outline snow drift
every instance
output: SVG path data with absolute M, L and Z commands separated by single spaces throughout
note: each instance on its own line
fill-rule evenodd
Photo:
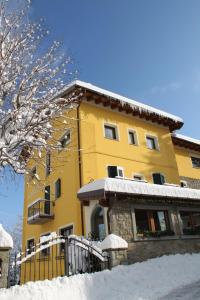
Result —
M 51 281 L 46 280 L 34 283 L 30 282 L 21 287 L 16 286 L 8 290 L 4 289 L 0 291 L 0 300 L 56 300 L 98 300 L 107 299 L 112 300 L 116 299 L 137 300 L 155 300 L 166 295 L 173 290 L 190 283 L 200 280 L 200 254 L 191 254 L 177 255 L 165 256 L 128 266 L 119 266 L 110 271 L 105 271 L 93 274 L 85 274 L 68 277 L 58 278 Z

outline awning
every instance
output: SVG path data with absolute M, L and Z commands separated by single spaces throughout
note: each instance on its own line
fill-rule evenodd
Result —
M 77 195 L 80 200 L 88 200 L 104 198 L 106 194 L 113 193 L 118 193 L 126 195 L 149 196 L 164 198 L 183 199 L 200 200 L 200 190 L 188 188 L 179 187 L 171 185 L 170 186 L 166 185 L 161 185 L 153 184 L 131 180 L 111 178 L 105 178 L 96 180 L 84 186 L 78 191 Z

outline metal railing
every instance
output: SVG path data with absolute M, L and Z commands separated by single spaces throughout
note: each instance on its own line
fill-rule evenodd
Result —
M 108 253 L 102 251 L 95 246 L 93 242 L 74 236 L 67 237 L 58 237 L 47 242 L 44 242 L 32 247 L 32 249 L 25 249 L 24 253 L 19 254 L 14 256 L 15 260 L 13 260 L 11 273 L 20 275 L 14 277 L 18 279 L 15 284 L 22 284 L 29 281 L 33 281 L 49 279 L 50 280 L 59 276 L 70 276 L 78 274 L 98 272 L 106 269 L 110 269 L 110 261 Z
M 28 223 L 46 222 L 45 221 L 45 219 L 53 218 L 53 202 L 49 200 L 43 199 L 39 199 L 32 204 L 28 206 Z

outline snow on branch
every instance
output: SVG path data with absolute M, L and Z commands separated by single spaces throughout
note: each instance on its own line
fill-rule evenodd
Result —
M 59 98 L 59 93 L 67 83 L 71 80 L 72 72 L 72 63 L 71 58 L 61 51 L 61 46 L 59 42 L 53 42 L 50 46 L 48 38 L 49 33 L 44 26 L 42 22 L 30 22 L 28 16 L 30 6 L 29 1 L 25 1 L 22 6 L 13 1 L 14 8 L 12 10 L 12 1 L 0 0 L 0 168 L 4 168 L 7 165 L 11 166 L 15 172 L 24 173 L 27 159 L 31 153 L 32 148 L 38 148 L 47 147 L 47 140 L 52 136 L 53 130 L 51 123 L 52 119 L 61 116 L 64 109 L 73 109 L 78 100 L 79 92 L 69 94 L 63 98 Z

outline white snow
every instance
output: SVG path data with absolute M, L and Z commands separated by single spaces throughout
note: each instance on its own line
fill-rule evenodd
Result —
M 183 140 L 196 144 L 200 145 L 200 140 L 189 137 L 181 134 L 173 133 L 172 132 L 172 137 L 178 138 L 182 140 Z
M 1 223 L 0 226 L 0 248 L 13 248 L 13 240 L 10 234 L 4 230 L 3 226 L 2 225 Z
M 134 108 L 136 107 L 143 111 L 147 111 L 153 113 L 155 113 L 164 117 L 170 118 L 176 122 L 183 122 L 183 119 L 174 115 L 155 108 L 137 101 L 120 95 L 104 89 L 98 87 L 89 83 L 84 82 L 79 80 L 76 80 L 72 82 L 63 90 L 63 93 L 70 89 L 76 85 L 98 93 L 102 95 L 104 95 L 113 99 L 117 99 L 117 100 L 121 101 L 122 104 L 128 103 L 129 104 Z
M 31 282 L 21 286 L 16 286 L 9 289 L 2 289 L 0 292 L 0 300 L 7 300 L 63 300 L 67 299 L 76 300 L 101 300 L 105 299 L 114 300 L 155 300 L 166 295 L 176 289 L 200 280 L 200 254 L 187 254 L 183 255 L 177 254 L 178 255 L 165 256 L 128 266 L 118 266 L 111 271 L 107 271 L 91 274 L 82 274 L 69 277 L 58 278 L 51 281 L 39 281 L 35 283 Z
M 100 246 L 102 250 L 113 249 L 126 249 L 128 248 L 128 244 L 125 240 L 118 236 L 114 234 L 111 234 L 107 236 L 100 244 Z
M 103 196 L 105 192 L 112 192 L 128 194 L 139 195 L 167 197 L 172 198 L 189 199 L 193 199 L 200 200 L 200 190 L 173 186 L 161 185 L 154 184 L 134 181 L 130 180 L 123 179 L 107 178 L 96 180 L 82 187 L 78 192 L 78 197 L 81 199 L 88 198 L 90 192 L 93 197 L 98 196 Z

